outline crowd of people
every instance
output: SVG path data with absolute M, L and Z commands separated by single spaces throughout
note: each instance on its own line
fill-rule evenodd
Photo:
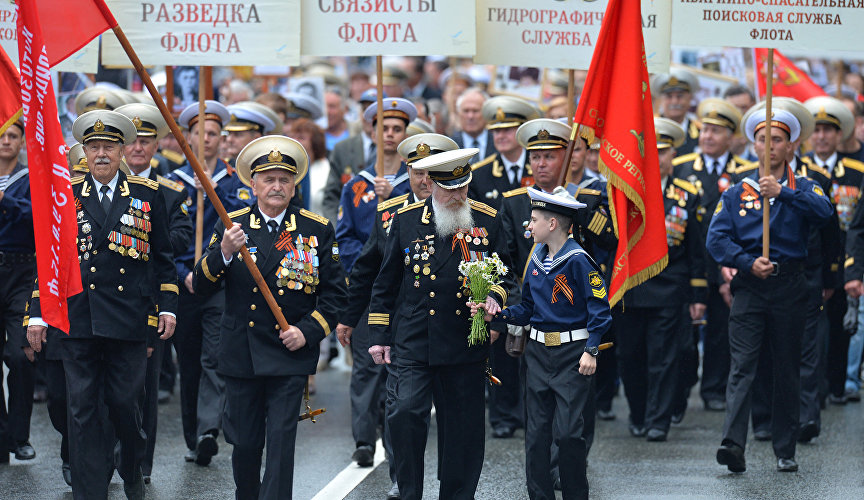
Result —
M 755 439 L 773 442 L 778 471 L 797 471 L 796 446 L 820 436 L 824 405 L 860 401 L 864 303 L 864 210 L 858 204 L 864 178 L 864 91 L 845 86 L 809 100 L 774 98 L 770 117 L 747 86 L 732 85 L 720 96 L 695 101 L 700 81 L 684 67 L 651 78 L 658 114 L 654 121 L 668 249 L 666 268 L 610 306 L 607 286 L 619 241 L 596 136 L 587 126 L 572 135 L 566 98 L 557 95 L 542 103 L 511 95 L 491 95 L 477 74 L 435 58 L 406 58 L 384 71 L 382 97 L 364 72 L 343 79 L 320 61 L 302 69 L 327 83 L 321 102 L 301 92 L 266 92 L 235 80 L 217 88 L 220 99 L 189 103 L 175 118 L 194 152 L 203 139 L 202 177 L 198 175 L 151 98 L 101 83 L 80 92 L 61 118 L 76 143 L 67 153 L 79 228 L 76 241 L 83 291 L 69 299 L 69 335 L 43 321 L 36 278 L 34 232 L 22 122 L 13 123 L 0 138 L 0 288 L 9 403 L 0 406 L 0 445 L 21 461 L 36 457 L 29 436 L 34 400 L 46 400 L 51 423 L 63 439 L 59 453 L 63 478 L 77 499 L 105 498 L 116 469 L 128 498 L 143 498 L 152 476 L 159 404 L 179 393 L 186 462 L 206 467 L 219 452 L 220 434 L 230 448 L 237 498 L 292 498 L 295 436 L 315 386 L 314 374 L 338 354 L 350 361 L 351 432 L 356 446 L 345 454 L 361 467 L 372 467 L 379 436 L 384 442 L 391 482 L 386 498 L 421 499 L 431 407 L 437 408 L 439 498 L 473 499 L 483 465 L 487 420 L 493 439 L 509 439 L 524 428 L 527 488 L 532 499 L 588 498 L 587 460 L 596 421 L 617 419 L 611 402 L 623 387 L 631 436 L 662 443 L 686 417 L 691 390 L 698 384 L 705 411 L 726 412 L 716 460 L 734 473 L 746 471 L 745 446 L 751 421 Z M 475 297 L 459 265 L 496 257 L 508 269 L 485 297 Z M 489 340 L 469 345 L 472 318 L 479 313 L 488 321 Z M 770 246 L 762 255 L 763 211 L 770 209 Z M 217 195 L 233 224 L 227 226 L 210 199 Z M 249 260 L 261 271 L 254 279 Z

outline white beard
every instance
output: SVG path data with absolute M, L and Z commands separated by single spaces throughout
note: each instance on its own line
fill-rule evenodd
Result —
M 432 202 L 435 219 L 436 234 L 442 238 L 456 234 L 460 230 L 467 230 L 473 227 L 474 222 L 469 203 L 466 201 L 456 208 L 439 205 L 433 197 Z

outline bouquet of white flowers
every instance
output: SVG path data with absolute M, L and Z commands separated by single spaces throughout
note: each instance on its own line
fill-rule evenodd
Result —
M 501 283 L 501 278 L 509 271 L 496 252 L 491 255 L 481 260 L 471 261 L 462 261 L 459 266 L 459 272 L 467 278 L 467 285 L 470 290 L 470 301 L 474 302 L 485 303 L 487 295 L 492 287 Z M 483 313 L 479 312 L 473 316 L 471 329 L 468 339 L 469 346 L 485 343 L 489 336 Z

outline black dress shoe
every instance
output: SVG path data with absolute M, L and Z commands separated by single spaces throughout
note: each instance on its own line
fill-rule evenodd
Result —
M 756 430 L 758 431 L 754 431 L 754 438 L 758 441 L 769 441 L 772 439 L 772 435 L 771 431 L 765 430 Z
M 809 443 L 811 440 L 819 435 L 819 430 L 815 422 L 816 421 L 807 421 L 799 430 L 798 442 L 805 443 Z
M 354 453 L 352 455 L 352 460 L 356 462 L 360 467 L 371 467 L 374 462 L 374 448 L 369 445 L 361 445 L 356 448 Z
M 704 403 L 705 410 L 710 411 L 722 412 L 726 410 L 726 405 L 725 401 L 721 400 L 706 400 Z
M 628 427 L 630 433 L 632 437 L 641 438 L 646 436 L 646 428 L 630 423 Z
M 741 447 L 734 444 L 730 444 L 726 445 L 721 445 L 718 449 L 716 456 L 717 463 L 721 465 L 726 465 L 729 471 L 732 472 L 738 473 L 746 471 L 746 465 L 744 455 L 744 451 Z
M 778 458 L 777 466 L 777 470 L 781 472 L 794 472 L 798 471 L 798 465 L 794 458 Z
M 389 500 L 396 499 L 400 499 L 401 497 L 397 482 L 393 482 L 390 489 L 387 494 L 387 499 Z
M 190 463 L 195 462 L 197 458 L 197 454 L 195 450 L 187 450 L 186 454 L 184 456 L 184 461 L 188 463 Z
M 30 460 L 34 459 L 36 455 L 35 451 L 28 441 L 18 445 L 9 451 L 14 453 L 15 458 L 18 460 Z
M 209 465 L 212 459 L 218 452 L 218 444 L 214 433 L 208 432 L 200 435 L 197 441 L 195 464 L 203 466 Z
M 611 409 L 607 410 L 601 410 L 597 409 L 597 417 L 601 420 L 608 421 L 615 420 L 616 416 L 615 412 Z
M 680 424 L 683 420 L 684 416 L 684 412 L 680 413 L 672 414 L 671 419 L 671 423 L 676 424 Z
M 67 485 L 71 487 L 72 483 L 71 468 L 69 462 L 63 462 L 61 469 L 63 478 Z
M 667 440 L 667 432 L 659 429 L 651 429 L 647 431 L 646 440 L 652 442 L 661 442 Z
M 514 435 L 515 429 L 511 427 L 505 426 L 498 426 L 493 429 L 493 437 L 498 438 L 509 438 Z
M 124 481 L 124 492 L 128 500 L 143 500 L 145 494 L 143 477 L 140 469 L 135 472 L 134 477 L 132 481 Z
M 845 395 L 837 396 L 830 394 L 828 397 L 828 401 L 830 404 L 839 405 L 844 405 L 847 403 L 847 399 Z
M 861 400 L 861 395 L 859 391 L 850 389 L 845 391 L 844 395 L 847 401 L 850 402 L 860 402 Z
M 150 484 L 151 482 L 151 477 L 148 473 L 148 475 L 143 475 L 143 480 L 145 485 Z

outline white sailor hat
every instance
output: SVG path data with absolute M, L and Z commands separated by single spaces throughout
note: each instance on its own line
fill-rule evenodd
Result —
M 700 86 L 698 80 L 694 74 L 687 70 L 679 67 L 671 67 L 669 73 L 656 75 L 651 82 L 651 88 L 654 93 L 658 95 L 664 93 L 675 91 L 684 91 L 694 94 L 699 90 Z
M 433 126 L 429 123 L 418 118 L 411 122 L 408 126 L 406 130 L 406 137 L 410 137 L 414 135 L 425 133 L 434 133 L 435 131 Z
M 230 120 L 230 114 L 225 106 L 218 102 L 213 100 L 205 100 L 204 119 L 215 121 L 219 124 L 220 128 Z M 200 106 L 197 102 L 186 107 L 181 113 L 178 119 L 180 126 L 188 130 L 199 121 L 199 116 L 198 111 Z
M 503 96 L 495 96 L 485 101 L 482 107 L 482 114 L 487 123 L 487 129 L 494 130 L 492 129 L 517 127 L 530 120 L 536 119 L 540 117 L 539 111 L 533 104 L 526 100 L 518 97 L 501 95 Z
M 286 116 L 291 119 L 306 118 L 314 121 L 322 117 L 323 113 L 321 106 L 316 100 L 308 95 L 294 92 L 283 94 L 288 103 L 288 109 L 286 112 Z
M 798 137 L 802 142 L 808 139 L 815 129 L 815 119 L 808 109 L 801 103 L 795 99 L 787 97 L 775 97 L 772 101 L 772 110 L 779 109 L 789 112 L 797 119 L 799 126 L 799 132 Z M 760 101 L 745 113 L 742 124 L 746 123 L 750 116 L 757 111 L 764 110 L 766 106 L 766 101 Z
M 370 88 L 363 92 L 358 100 L 359 104 L 377 102 L 377 92 L 376 88 Z M 386 100 L 387 96 L 386 93 L 382 93 L 382 98 Z
M 801 128 L 798 119 L 790 112 L 783 109 L 772 109 L 771 123 L 772 127 L 776 127 L 786 131 L 789 136 L 790 141 L 794 142 L 800 136 Z M 746 136 L 751 142 L 755 142 L 755 134 L 766 125 L 766 111 L 764 108 L 750 113 L 744 126 Z
M 152 104 L 134 103 L 136 104 L 128 104 L 118 107 L 115 111 L 122 114 L 131 120 L 136 127 L 138 136 L 148 137 L 163 138 L 169 131 L 169 127 L 156 106 Z
M 438 84 L 439 82 L 439 88 L 444 89 L 451 79 L 462 80 L 470 87 L 475 83 L 474 79 L 470 74 L 470 73 L 460 68 L 452 69 L 454 68 L 447 68 L 440 74 Z
M 105 86 L 98 85 L 83 90 L 75 97 L 75 104 L 76 114 L 80 116 L 89 111 L 100 109 L 112 110 L 127 103 L 125 98 L 120 95 L 116 90 Z
M 278 169 L 295 174 L 295 184 L 298 185 L 305 176 L 308 170 L 308 155 L 305 149 L 298 141 L 285 136 L 269 135 L 254 139 L 242 149 L 236 160 L 236 170 L 239 178 L 245 185 L 250 186 L 253 175 L 260 172 Z
M 83 144 L 77 143 L 72 146 L 67 154 L 67 159 L 70 169 L 74 172 L 86 173 L 89 172 L 86 156 L 83 149 Z
M 656 137 L 657 149 L 676 148 L 682 145 L 685 140 L 685 130 L 676 122 L 667 118 L 655 117 L 654 122 Z
M 427 170 L 431 180 L 444 189 L 455 189 L 463 187 L 470 183 L 472 176 L 472 169 L 468 161 L 480 151 L 476 148 L 467 148 L 443 152 L 422 158 L 412 165 L 412 168 L 419 170 Z
M 559 186 L 554 189 L 552 193 L 547 193 L 541 190 L 534 188 L 527 189 L 531 202 L 532 209 L 539 209 L 561 214 L 572 218 L 575 216 L 578 209 L 586 207 L 587 205 L 576 200 L 573 196 L 569 194 L 565 188 Z
M 458 144 L 449 137 L 435 133 L 421 133 L 409 137 L 405 139 L 398 145 L 397 149 L 400 155 L 405 159 L 407 164 L 411 166 L 416 162 L 429 156 L 459 149 Z
M 843 139 L 846 140 L 854 131 L 854 117 L 844 103 L 836 98 L 825 96 L 816 96 L 804 102 L 804 106 L 808 109 L 813 116 L 817 124 L 821 123 L 834 125 L 841 131 Z
M 263 104 L 253 101 L 243 101 L 235 104 L 237 105 L 242 105 L 248 109 L 255 110 L 269 118 L 274 124 L 274 128 L 268 133 L 265 132 L 265 135 L 283 135 L 284 122 L 280 116 L 271 108 Z
M 275 124 L 271 118 L 263 113 L 259 109 L 255 109 L 243 102 L 226 106 L 230 114 L 230 120 L 223 126 L 223 130 L 229 132 L 257 131 L 263 135 L 270 134 L 275 127 Z
M 738 131 L 742 116 L 740 111 L 734 106 L 726 100 L 712 97 L 701 100 L 697 109 L 697 115 L 702 123 L 706 123 L 728 128 L 734 133 Z
M 518 142 L 524 149 L 529 150 L 567 148 L 571 131 L 571 127 L 557 120 L 545 118 L 540 118 L 526 122 L 517 129 L 516 138 Z
M 408 78 L 407 74 L 400 68 L 396 66 L 385 66 L 382 70 L 382 85 L 398 85 L 404 83 Z
M 105 110 L 94 110 L 83 114 L 77 118 L 73 124 L 73 136 L 78 142 L 85 144 L 91 140 L 103 140 L 121 143 L 127 145 L 135 141 L 137 137 L 137 130 L 131 120 L 124 115 L 115 111 Z
M 588 146 L 595 149 L 599 146 L 599 140 L 595 135 L 594 129 L 585 125 L 578 126 L 580 125 L 577 123 L 573 122 L 573 126 L 578 128 L 579 133 L 579 137 L 583 139 Z M 561 117 L 555 120 L 567 126 L 570 127 L 571 119 L 567 117 Z M 572 127 L 571 129 L 571 136 L 572 134 Z
M 384 98 L 382 102 L 383 104 L 383 118 L 399 118 L 406 122 L 406 126 L 416 119 L 417 114 L 417 110 L 414 104 L 409 100 L 402 98 Z M 364 112 L 364 120 L 373 124 L 377 118 L 377 100 L 366 108 Z

